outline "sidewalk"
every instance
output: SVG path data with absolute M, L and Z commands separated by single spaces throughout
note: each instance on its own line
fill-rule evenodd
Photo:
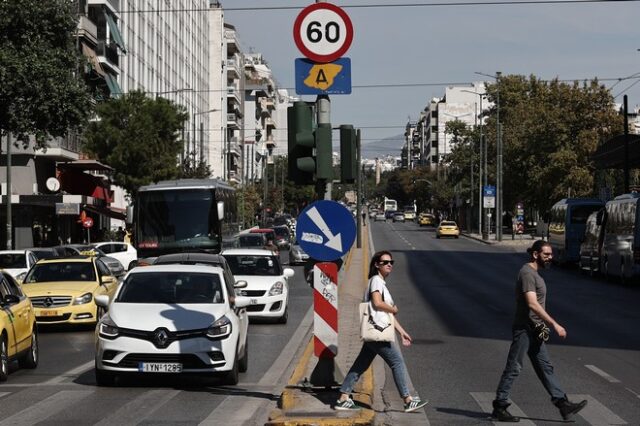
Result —
M 529 234 L 522 234 L 513 236 L 510 234 L 503 235 L 502 241 L 496 241 L 496 234 L 491 234 L 487 240 L 483 239 L 481 234 L 473 233 L 468 233 L 464 231 L 460 234 L 464 237 L 481 242 L 486 244 L 504 247 L 508 247 L 515 251 L 526 251 L 537 239 L 541 239 L 541 237 L 535 237 Z
M 362 248 L 353 247 L 347 255 L 338 280 L 338 354 L 335 360 L 335 380 L 338 384 L 332 387 L 312 386 L 310 380 L 319 359 L 314 355 L 312 329 L 306 347 L 296 366 L 287 386 L 281 396 L 278 409 L 270 413 L 268 426 L 318 425 L 365 425 L 388 424 L 389 414 L 385 412 L 385 403 L 382 392 L 385 384 L 385 364 L 378 356 L 370 369 L 365 372 L 357 384 L 352 395 L 355 401 L 364 408 L 358 411 L 335 411 L 333 405 L 339 395 L 339 386 L 360 351 L 362 343 L 360 339 L 358 305 L 361 301 L 366 287 L 370 254 L 368 226 L 363 226 Z M 420 418 L 418 412 L 409 414 L 393 412 L 393 424 L 400 425 L 425 424 L 426 418 L 422 409 Z M 392 400 L 391 404 L 395 406 L 402 403 Z

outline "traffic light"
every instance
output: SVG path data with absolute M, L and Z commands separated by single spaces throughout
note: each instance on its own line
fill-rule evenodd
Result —
M 355 182 L 358 170 L 357 159 L 357 149 L 356 132 L 352 125 L 340 125 L 340 141 L 341 163 L 341 179 L 342 183 L 353 183 Z
M 331 124 L 327 123 L 319 123 L 314 133 L 316 153 L 316 180 L 333 180 L 333 166 L 332 143 L 332 131 Z
M 313 117 L 312 108 L 304 102 L 296 101 L 293 106 L 288 108 L 288 178 L 296 184 L 301 185 L 311 184 L 314 182 L 313 175 L 315 171 L 314 148 L 315 143 L 313 131 Z

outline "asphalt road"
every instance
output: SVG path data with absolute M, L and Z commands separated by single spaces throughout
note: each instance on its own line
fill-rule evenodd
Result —
M 388 280 L 389 287 L 400 310 L 398 318 L 414 339 L 413 346 L 403 350 L 410 376 L 417 393 L 431 401 L 426 413 L 431 425 L 464 425 L 487 424 L 491 401 L 505 362 L 511 339 L 511 324 L 514 311 L 514 289 L 517 272 L 526 260 L 525 248 L 491 246 L 469 239 L 436 239 L 433 227 L 421 228 L 414 223 L 372 222 L 371 226 L 375 250 L 390 249 L 396 261 L 393 273 Z M 548 287 L 547 310 L 569 333 L 564 342 L 554 335 L 549 342 L 549 352 L 561 385 L 571 398 L 589 400 L 589 405 L 575 420 L 576 425 L 640 424 L 640 286 L 628 287 L 581 275 L 576 268 L 552 268 L 543 272 Z M 563 421 L 527 361 L 525 366 L 512 391 L 513 412 L 525 417 L 519 424 L 553 425 Z M 384 395 L 397 398 L 392 378 L 388 370 Z
M 81 425 L 98 424 L 102 425 L 149 424 L 226 424 L 264 424 L 277 401 L 291 373 L 296 352 L 312 319 L 312 292 L 304 280 L 301 266 L 295 266 L 296 273 L 290 285 L 289 319 L 286 325 L 252 321 L 249 327 L 249 370 L 240 374 L 240 383 L 234 387 L 221 386 L 193 377 L 174 377 L 169 375 L 150 378 L 125 379 L 117 388 L 100 388 L 96 386 L 93 372 L 94 344 L 94 328 L 40 327 L 40 364 L 36 370 L 13 369 L 8 381 L 0 385 L 0 425 L 67 424 Z

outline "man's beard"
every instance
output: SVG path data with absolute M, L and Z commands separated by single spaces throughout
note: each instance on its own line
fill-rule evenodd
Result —
M 537 263 L 539 267 L 544 269 L 548 269 L 551 267 L 551 263 L 553 263 L 549 260 L 545 260 L 541 258 L 537 258 Z

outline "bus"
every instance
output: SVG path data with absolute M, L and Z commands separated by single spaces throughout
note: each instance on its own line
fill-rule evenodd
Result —
M 391 211 L 397 211 L 398 209 L 396 200 L 390 199 L 386 197 L 384 199 L 384 212 Z
M 567 198 L 559 201 L 552 206 L 548 216 L 548 241 L 553 249 L 554 253 L 554 262 L 561 263 L 578 262 L 580 258 L 580 245 L 583 240 L 585 233 L 587 219 L 590 214 L 604 207 L 604 203 L 598 199 L 574 198 Z
M 618 276 L 623 283 L 632 280 L 640 271 L 640 211 L 638 204 L 640 197 L 640 192 L 621 195 L 606 203 L 606 222 L 604 226 L 604 234 L 602 246 L 602 254 L 600 260 L 600 272 L 606 276 Z
M 140 260 L 177 252 L 203 252 L 218 253 L 222 251 L 223 240 L 229 239 L 239 230 L 235 189 L 223 181 L 212 179 L 184 179 L 167 181 L 140 187 L 138 191 L 133 213 L 126 216 L 133 218 L 135 246 Z

